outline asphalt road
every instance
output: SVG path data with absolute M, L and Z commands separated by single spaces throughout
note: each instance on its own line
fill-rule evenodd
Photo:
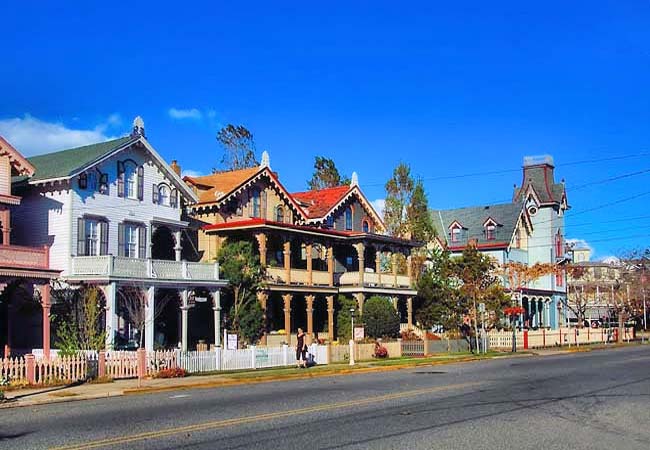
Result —
M 373 449 L 650 449 L 650 347 L 631 347 L 620 349 L 565 355 L 492 360 L 371 374 L 364 374 L 213 389 L 200 389 L 0 410 L 0 448 L 15 449 L 46 448 L 86 449 L 95 448 L 162 449 Z

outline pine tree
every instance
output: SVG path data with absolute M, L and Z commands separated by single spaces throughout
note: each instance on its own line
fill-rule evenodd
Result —
M 423 242 L 428 242 L 435 236 L 433 224 L 429 211 L 427 198 L 422 181 L 418 180 L 415 185 L 407 211 L 407 217 L 411 239 Z
M 229 123 L 219 131 L 216 138 L 224 152 L 221 162 L 224 170 L 236 170 L 253 167 L 259 165 L 255 153 L 256 149 L 253 135 L 247 128 L 242 125 L 236 126 Z M 217 172 L 217 168 L 212 171 Z
M 311 179 L 307 182 L 310 190 L 317 190 L 351 184 L 350 183 L 350 179 L 346 177 L 342 177 L 333 160 L 322 156 L 316 156 L 314 164 L 314 172 Z
M 415 183 L 411 176 L 410 167 L 404 163 L 400 163 L 393 171 L 393 176 L 388 181 L 385 186 L 386 192 L 386 196 L 384 214 L 384 220 L 388 234 L 397 237 L 408 237 L 409 228 L 407 218 L 407 209 L 410 203 Z

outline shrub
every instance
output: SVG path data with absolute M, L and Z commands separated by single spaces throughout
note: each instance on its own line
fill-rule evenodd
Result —
M 365 327 L 368 336 L 373 338 L 388 337 L 396 337 L 399 333 L 400 319 L 398 314 L 388 298 L 376 296 L 368 298 L 364 305 L 363 317 L 362 317 Z
M 358 316 L 357 302 L 353 299 L 340 295 L 339 294 L 338 300 L 337 329 L 337 336 L 339 341 L 346 342 L 351 339 L 351 316 L 350 309 L 355 309 L 355 323 Z
M 402 332 L 401 333 L 401 339 L 406 340 L 420 340 L 420 338 L 411 330 L 406 330 Z
M 176 367 L 177 368 L 168 368 L 160 370 L 155 376 L 155 378 L 179 378 L 187 376 L 187 372 L 184 369 Z
M 439 336 L 428 331 L 427 330 L 426 335 L 427 340 L 441 340 L 441 338 Z

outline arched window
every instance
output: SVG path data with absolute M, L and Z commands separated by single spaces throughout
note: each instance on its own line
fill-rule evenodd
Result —
M 353 221 L 352 210 L 349 206 L 345 211 L 345 229 L 348 230 L 353 230 L 353 225 L 352 227 Z
M 158 198 L 159 204 L 160 204 L 164 206 L 170 206 L 170 193 L 171 193 L 170 189 L 167 185 L 163 184 L 158 187 Z
M 131 161 L 126 161 L 124 164 L 124 178 L 125 182 L 124 187 L 125 191 L 124 192 L 126 198 L 137 199 L 137 167 L 135 163 Z
M 255 217 L 257 218 L 261 216 L 261 212 L 260 191 L 256 189 L 252 191 L 251 210 L 251 217 Z
M 278 222 L 284 222 L 284 209 L 280 204 L 276 209 L 276 215 L 275 220 Z
M 362 224 L 362 229 L 364 233 L 368 233 L 370 232 L 370 228 L 368 220 L 364 220 Z

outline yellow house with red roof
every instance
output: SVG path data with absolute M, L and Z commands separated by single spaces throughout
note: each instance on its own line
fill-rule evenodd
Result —
M 308 336 L 325 331 L 330 340 L 334 338 L 335 296 L 339 294 L 354 296 L 362 313 L 365 299 L 373 295 L 390 296 L 395 307 L 402 311 L 408 325 L 412 325 L 412 298 L 416 295 L 408 268 L 401 270 L 397 261 L 400 254 L 407 258 L 418 243 L 386 236 L 384 223 L 361 190 L 355 173 L 350 185 L 297 193 L 288 192 L 270 166 L 266 151 L 260 166 L 199 177 L 185 177 L 184 181 L 192 188 L 200 201 L 189 207 L 192 218 L 199 222 L 198 248 L 203 261 L 213 261 L 225 239 L 248 240 L 254 243 L 262 264 L 266 267 L 267 280 L 265 289 L 256 294 L 266 314 L 267 330 L 283 328 L 289 332 L 301 327 L 307 330 Z

